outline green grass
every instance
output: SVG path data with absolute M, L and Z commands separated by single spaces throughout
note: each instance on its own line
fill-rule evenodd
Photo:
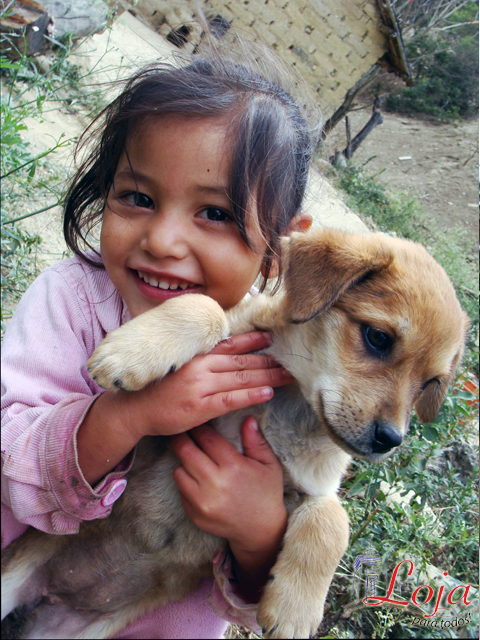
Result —
M 466 398 L 450 395 L 434 424 L 427 429 L 413 417 L 408 439 L 404 446 L 388 460 L 388 464 L 373 467 L 364 461 L 354 461 L 350 468 L 349 475 L 342 485 L 341 496 L 348 511 L 351 523 L 352 542 L 342 562 L 346 578 L 332 588 L 333 593 L 338 589 L 337 599 L 351 588 L 353 560 L 372 545 L 381 561 L 382 572 L 377 594 L 385 595 L 387 588 L 385 580 L 390 579 L 395 566 L 407 557 L 416 557 L 415 572 L 401 593 L 408 600 L 415 587 L 414 578 L 426 564 L 431 564 L 463 583 L 478 586 L 478 497 L 473 480 L 475 476 L 464 478 L 448 463 L 444 474 L 438 475 L 426 469 L 428 461 L 440 455 L 448 443 L 466 437 L 458 417 L 469 418 L 471 413 L 466 404 Z M 424 637 L 424 631 L 410 627 L 411 614 L 394 608 L 385 619 L 387 610 L 375 611 L 362 609 L 342 625 L 344 631 L 358 632 L 358 625 L 372 626 L 372 637 Z M 408 505 L 388 504 L 380 485 L 383 480 L 395 489 L 400 488 L 402 494 L 413 491 L 415 496 Z M 447 631 L 431 631 L 431 637 L 451 637 Z M 472 624 L 469 637 L 475 637 L 476 629 Z M 375 514 L 364 529 L 364 524 L 371 513 Z M 439 587 L 433 583 L 436 593 Z M 418 584 L 432 584 L 424 581 Z M 475 474 L 478 478 L 478 465 Z

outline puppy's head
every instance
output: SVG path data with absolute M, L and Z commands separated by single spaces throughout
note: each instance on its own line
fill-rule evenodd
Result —
M 312 356 L 307 385 L 309 398 L 331 438 L 350 453 L 374 460 L 381 459 L 400 444 L 408 428 L 410 414 L 413 406 L 421 422 L 431 422 L 436 416 L 462 357 L 468 321 L 460 306 L 448 276 L 423 247 L 412 242 L 379 234 L 357 235 L 325 228 L 305 234 L 294 234 L 284 242 L 286 307 L 290 322 L 304 325 L 302 332 Z

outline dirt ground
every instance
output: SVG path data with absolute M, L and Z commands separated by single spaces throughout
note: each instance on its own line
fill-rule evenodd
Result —
M 478 122 L 473 120 L 455 124 L 435 124 L 424 119 L 412 118 L 384 112 L 383 123 L 372 131 L 353 155 L 353 164 L 360 165 L 372 158 L 365 167 L 365 175 L 379 174 L 377 179 L 388 188 L 403 192 L 418 199 L 427 215 L 432 217 L 445 230 L 459 228 L 467 231 L 467 245 L 477 252 L 478 244 Z M 352 137 L 359 132 L 370 117 L 370 107 L 349 114 Z M 329 143 L 333 150 L 341 150 L 346 146 L 344 124 L 340 123 L 332 133 Z

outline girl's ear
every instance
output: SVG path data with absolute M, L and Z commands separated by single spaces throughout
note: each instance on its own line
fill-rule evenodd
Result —
M 290 221 L 283 235 L 288 236 L 293 232 L 298 232 L 303 233 L 308 231 L 312 225 L 313 219 L 309 213 L 305 212 L 298 213 Z M 274 258 L 272 262 L 269 274 L 269 279 L 277 277 L 279 272 L 278 258 Z M 265 276 L 265 266 L 262 264 L 261 271 L 262 275 Z

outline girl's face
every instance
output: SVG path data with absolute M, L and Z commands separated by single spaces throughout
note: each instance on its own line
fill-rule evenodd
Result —
M 241 238 L 238 227 L 230 216 L 230 203 L 227 193 L 230 159 L 226 141 L 226 125 L 219 119 L 187 119 L 170 115 L 144 124 L 128 139 L 126 152 L 120 159 L 104 211 L 101 233 L 101 254 L 107 273 L 127 304 L 133 318 L 171 298 L 186 293 L 201 293 L 215 299 L 225 310 L 235 306 L 249 290 L 259 272 L 265 247 L 256 223 L 256 213 L 253 207 L 247 221 L 247 233 L 257 251 L 250 250 Z

